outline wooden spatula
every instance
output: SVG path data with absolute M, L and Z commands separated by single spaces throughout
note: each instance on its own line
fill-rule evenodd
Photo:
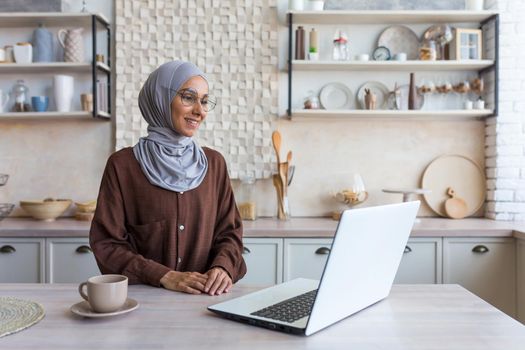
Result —
M 462 199 L 456 196 L 455 192 L 450 186 L 447 190 L 447 194 L 451 197 L 445 201 L 445 212 L 448 217 L 455 219 L 460 219 L 465 217 L 467 213 L 468 208 L 466 202 Z

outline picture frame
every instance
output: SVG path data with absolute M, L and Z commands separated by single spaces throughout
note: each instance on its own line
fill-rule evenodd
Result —
M 454 37 L 450 45 L 450 59 L 455 60 L 482 60 L 482 29 L 477 29 L 455 28 L 454 31 Z

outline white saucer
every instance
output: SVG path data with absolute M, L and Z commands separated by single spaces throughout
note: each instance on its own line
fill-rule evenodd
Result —
M 93 311 L 91 307 L 87 301 L 83 301 L 78 303 L 71 306 L 70 310 L 75 314 L 85 317 L 96 318 L 114 316 L 124 314 L 132 311 L 138 308 L 140 304 L 135 300 L 128 297 L 125 303 L 120 309 L 113 312 L 105 313 L 98 313 Z

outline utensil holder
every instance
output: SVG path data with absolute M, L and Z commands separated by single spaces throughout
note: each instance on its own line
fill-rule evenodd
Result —
M 279 220 L 290 220 L 290 211 L 288 198 L 287 193 L 287 189 L 288 185 L 282 182 L 280 174 L 273 174 L 273 183 L 276 190 L 277 200 L 277 216 Z

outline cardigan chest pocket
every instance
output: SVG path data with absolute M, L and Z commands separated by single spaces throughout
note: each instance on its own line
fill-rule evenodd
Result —
M 137 225 L 128 224 L 128 231 L 131 235 L 132 243 L 136 248 L 137 252 L 147 258 L 157 261 L 161 261 L 163 254 L 163 248 L 165 244 L 167 236 L 167 220 L 161 220 L 154 222 L 145 224 Z

